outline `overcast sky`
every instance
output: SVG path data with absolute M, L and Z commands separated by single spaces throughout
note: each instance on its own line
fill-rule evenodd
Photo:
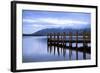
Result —
M 88 27 L 90 27 L 91 21 L 91 14 L 87 13 L 83 13 L 69 12 L 58 12 L 44 11 L 27 10 L 23 10 L 22 15 L 23 29 L 23 33 L 29 34 L 32 33 L 36 32 L 43 29 L 50 28 L 58 28 L 65 29 L 67 28 L 80 29 Z

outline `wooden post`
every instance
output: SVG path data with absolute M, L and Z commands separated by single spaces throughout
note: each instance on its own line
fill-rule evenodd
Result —
M 86 35 L 85 34 L 87 33 L 83 32 L 83 48 L 84 46 L 83 53 L 83 59 L 86 59 Z
M 69 32 L 69 60 L 71 60 L 72 50 L 72 32 Z
M 49 52 L 49 32 L 47 35 L 47 52 Z
M 70 32 L 69 35 L 69 46 L 72 47 L 72 32 Z
M 66 33 L 64 31 L 63 35 L 64 34 L 63 38 L 64 36 L 63 43 L 64 41 L 64 46 L 66 46 Z
M 52 51 L 52 46 L 50 44 L 50 54 Z
M 86 44 L 89 45 L 87 44 L 91 42 L 91 35 L 88 31 L 87 33 L 87 41 L 90 41 Z M 88 47 L 89 47 L 89 46 L 88 45 Z
M 76 60 L 78 60 L 78 30 L 76 33 Z
M 52 33 L 50 33 L 50 54 L 52 51 Z
M 57 33 L 57 46 L 58 44 L 57 48 L 58 56 L 59 54 L 59 33 Z
M 53 45 L 54 43 L 54 54 L 55 56 L 56 45 L 55 47 L 56 41 L 55 43 L 56 35 L 54 32 L 54 37 L 53 41 L 54 39 Z
M 57 43 L 59 46 L 59 33 L 57 33 Z
M 63 48 L 63 53 L 64 59 L 66 54 L 66 49 Z
M 63 33 L 61 33 L 61 47 L 62 45 L 61 49 L 61 53 L 63 53 L 63 48 L 64 50 L 63 43 Z
M 72 32 L 70 32 L 69 35 L 69 44 L 71 55 L 72 53 Z
M 58 57 L 60 55 L 59 48 L 60 47 L 57 47 Z

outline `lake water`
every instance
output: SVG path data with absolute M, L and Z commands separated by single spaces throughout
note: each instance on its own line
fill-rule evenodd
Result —
M 76 55 L 77 57 L 76 52 L 75 50 L 72 50 L 71 56 L 70 54 L 70 50 L 68 49 L 64 50 L 65 54 L 60 53 L 60 54 L 59 56 L 57 50 L 55 50 L 55 55 L 53 51 L 52 52 L 48 52 L 47 39 L 47 37 L 45 36 L 23 36 L 23 45 L 22 48 L 23 46 L 22 51 L 22 59 L 23 63 L 34 62 L 43 62 L 47 61 L 45 62 L 50 61 L 62 61 L 66 60 L 64 61 L 72 60 L 76 60 Z M 78 60 L 83 60 L 84 59 L 83 56 L 83 52 L 78 52 Z M 87 53 L 86 54 L 86 59 L 90 59 L 91 57 L 91 55 Z M 78 46 L 82 46 L 84 44 L 78 44 Z M 75 46 L 75 43 L 71 44 L 74 46 Z M 66 45 L 68 45 L 67 43 Z

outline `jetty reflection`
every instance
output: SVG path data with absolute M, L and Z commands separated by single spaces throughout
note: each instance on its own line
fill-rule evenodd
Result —
M 47 38 L 47 48 L 48 46 L 47 51 L 50 53 L 54 53 L 54 56 L 57 52 L 58 56 L 63 55 L 65 58 L 66 52 L 66 50 L 69 50 L 69 60 L 71 60 L 72 55 L 72 51 L 75 51 L 76 53 L 76 60 L 80 59 L 79 58 L 79 56 L 78 52 L 82 52 L 83 54 L 83 59 L 86 59 L 86 54 L 88 54 L 86 53 L 91 54 L 91 46 L 87 44 L 91 44 L 91 37 L 89 36 L 91 36 L 89 32 L 84 32 L 78 33 L 80 32 L 73 33 L 71 32 L 67 33 L 64 32 L 60 33 L 48 33 Z M 78 46 L 80 43 L 84 45 L 80 47 L 81 46 Z M 73 43 L 75 43 L 75 46 L 73 46 Z

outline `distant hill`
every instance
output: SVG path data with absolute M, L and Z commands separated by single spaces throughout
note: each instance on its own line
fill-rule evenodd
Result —
M 47 28 L 49 29 L 44 29 L 31 34 L 23 34 L 23 36 L 45 36 L 49 33 L 55 33 L 53 32 L 57 33 L 66 32 L 66 33 L 70 32 L 75 33 L 77 31 L 81 33 L 81 32 L 85 31 L 86 32 L 90 32 L 91 29 L 90 28 L 78 29 L 69 29 L 71 28 L 64 29 L 58 28 L 60 29 L 56 28 Z

